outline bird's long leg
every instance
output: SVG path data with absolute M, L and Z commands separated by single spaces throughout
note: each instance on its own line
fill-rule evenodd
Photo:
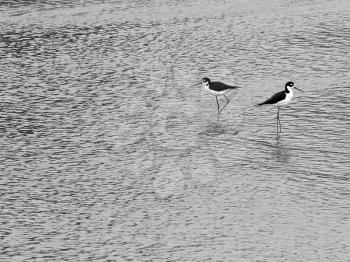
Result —
M 217 104 L 218 112 L 218 118 L 220 113 L 219 108 L 219 104 L 217 96 L 216 97 L 215 95 Z
M 221 109 L 219 113 L 221 113 L 221 112 L 226 106 L 230 101 L 225 95 L 224 96 L 226 99 L 227 100 L 226 103 Z
M 279 113 L 278 115 L 279 129 L 280 134 L 282 130 L 281 127 L 281 123 Z M 280 110 L 280 107 L 279 108 Z
M 277 121 L 277 128 L 276 126 L 277 130 L 277 135 L 279 132 L 279 126 L 280 122 L 279 117 L 279 113 L 280 107 L 278 107 L 277 119 L 276 117 Z
M 281 122 L 279 118 L 278 122 L 279 120 L 279 131 L 281 134 L 282 131 L 281 126 Z

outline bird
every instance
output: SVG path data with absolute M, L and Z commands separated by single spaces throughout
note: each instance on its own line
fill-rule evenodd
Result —
M 282 107 L 288 105 L 291 101 L 293 97 L 293 90 L 294 88 L 302 92 L 302 90 L 296 87 L 292 81 L 288 81 L 285 85 L 285 90 L 274 94 L 274 95 L 265 101 L 258 104 L 256 105 L 260 106 L 264 105 L 268 105 L 270 104 L 278 107 L 277 118 L 277 136 L 279 132 L 280 134 L 281 132 L 281 125 L 279 115 L 280 107 Z
M 209 93 L 215 96 L 217 104 L 218 112 L 218 117 L 221 112 L 226 106 L 230 101 L 226 96 L 225 94 L 229 91 L 235 89 L 240 88 L 242 87 L 236 86 L 232 86 L 225 84 L 221 82 L 216 82 L 218 81 L 212 82 L 209 78 L 205 77 L 201 79 L 203 80 L 202 81 L 204 89 Z M 218 100 L 217 96 L 224 96 L 226 99 L 226 104 L 220 109 Z

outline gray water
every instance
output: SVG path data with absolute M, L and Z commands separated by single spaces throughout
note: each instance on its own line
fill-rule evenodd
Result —
M 0 261 L 315 261 L 350 261 L 350 118 L 350 58 L 350 1 L 346 0 L 204 1 L 195 0 L 149 1 L 62 1 L 8 1 L 0 1 L 0 90 Z M 276 138 L 276 107 L 253 107 L 284 87 L 285 81 L 293 80 L 304 93 L 296 91 L 292 103 L 281 111 L 282 134 Z M 231 101 L 217 120 L 215 98 L 195 85 L 204 77 L 244 87 L 227 95 Z

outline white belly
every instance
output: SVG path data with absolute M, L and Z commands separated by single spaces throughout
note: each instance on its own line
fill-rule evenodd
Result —
M 225 92 L 228 90 L 220 91 L 221 92 L 211 90 L 210 88 L 209 90 L 209 84 L 203 84 L 204 89 L 209 93 L 215 96 L 219 96 L 225 94 Z
M 293 93 L 291 90 L 290 92 L 286 94 L 286 98 L 285 99 L 281 101 L 276 103 L 275 106 L 281 107 L 279 106 L 284 106 L 288 105 L 291 101 L 293 97 Z

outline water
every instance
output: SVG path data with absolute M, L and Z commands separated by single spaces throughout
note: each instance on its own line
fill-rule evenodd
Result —
M 1 85 L 0 135 L 0 217 L 1 261 L 348 261 L 350 256 L 350 201 L 349 80 L 350 2 L 346 0 L 324 1 L 213 1 L 206 3 L 199 1 L 9 1 L 0 3 L 0 77 Z M 281 110 L 282 135 L 278 140 L 275 135 L 276 108 L 252 106 L 280 90 L 289 79 L 305 92 L 296 92 L 292 104 Z M 217 121 L 215 99 L 198 87 L 192 87 L 204 76 L 245 87 L 228 95 L 231 101 Z

